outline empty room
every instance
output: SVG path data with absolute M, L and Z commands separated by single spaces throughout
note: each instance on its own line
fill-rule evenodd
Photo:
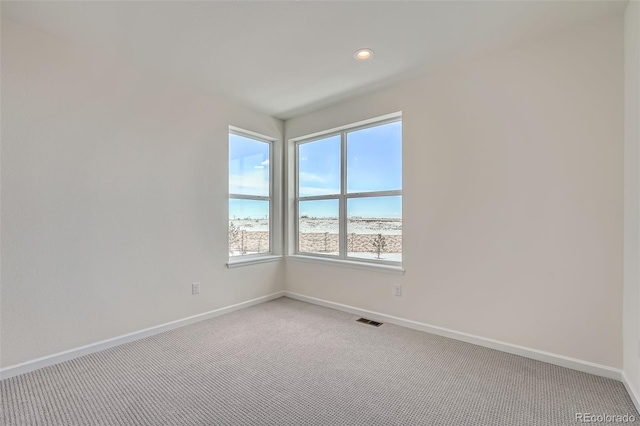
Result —
M 519 425 L 640 424 L 640 1 L 1 1 L 0 62 L 0 424 L 9 426 L 236 425 Z

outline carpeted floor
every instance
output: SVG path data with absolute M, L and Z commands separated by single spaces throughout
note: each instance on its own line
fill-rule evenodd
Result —
M 575 413 L 622 415 L 628 413 L 639 417 L 622 384 L 615 381 L 433 335 L 388 324 L 378 328 L 355 322 L 356 316 L 286 298 L 276 300 L 124 345 L 0 382 L 2 425 L 173 425 L 509 425 L 576 425 Z

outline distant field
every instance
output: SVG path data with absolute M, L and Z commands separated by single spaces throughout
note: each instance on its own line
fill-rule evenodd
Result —
M 348 233 L 367 234 L 402 235 L 402 219 L 374 218 L 353 218 L 348 220 Z M 300 231 L 303 233 L 309 232 L 314 233 L 337 233 L 339 227 L 337 218 L 300 218 Z M 269 227 L 269 221 L 265 219 L 233 219 L 229 222 L 246 232 L 268 231 Z

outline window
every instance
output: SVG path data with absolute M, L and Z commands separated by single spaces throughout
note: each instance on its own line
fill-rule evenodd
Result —
M 296 253 L 331 258 L 398 265 L 402 263 L 402 123 L 400 117 L 326 134 L 320 137 L 296 140 L 296 196 L 295 203 L 297 222 Z
M 271 253 L 272 241 L 272 171 L 272 145 L 270 141 L 237 131 L 231 130 L 229 134 L 229 257 L 265 254 Z

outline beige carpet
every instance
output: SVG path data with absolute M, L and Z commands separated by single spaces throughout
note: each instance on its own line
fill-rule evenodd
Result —
M 616 415 L 630 414 L 639 417 L 621 383 L 465 343 L 388 324 L 378 328 L 356 322 L 353 315 L 284 298 L 161 334 L 0 382 L 2 425 L 415 425 L 537 425 L 575 425 L 575 412 Z

